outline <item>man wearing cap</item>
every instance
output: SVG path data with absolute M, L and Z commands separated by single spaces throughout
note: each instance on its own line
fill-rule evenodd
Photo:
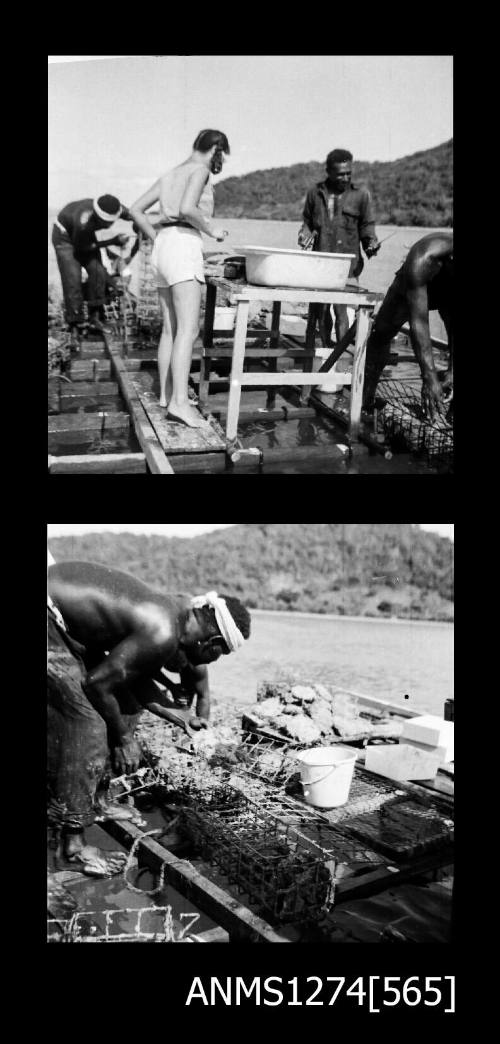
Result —
M 303 215 L 303 222 L 298 235 L 299 246 L 306 250 L 354 255 L 350 265 L 349 278 L 356 281 L 364 266 L 361 245 L 367 258 L 374 256 L 381 247 L 376 235 L 370 191 L 352 180 L 353 153 L 343 149 L 335 149 L 328 154 L 326 161 L 326 179 L 319 182 L 307 192 Z M 313 306 L 313 312 L 320 320 L 320 332 L 325 346 L 332 347 L 331 337 L 332 323 L 330 306 Z M 349 326 L 346 305 L 334 305 L 337 344 L 347 334 Z
M 211 592 L 194 598 L 183 594 L 162 594 L 127 573 L 88 562 L 73 561 L 48 564 L 49 657 L 48 670 L 49 739 L 49 821 L 60 829 L 65 857 L 85 865 L 84 827 L 93 822 L 97 814 L 95 795 L 110 753 L 114 770 L 119 774 L 136 771 L 142 753 L 132 735 L 143 708 L 173 723 L 182 725 L 188 733 L 209 722 L 210 704 L 207 664 L 240 648 L 250 634 L 250 614 L 238 599 Z M 196 715 L 171 701 L 157 683 L 170 686 L 163 669 L 180 675 L 183 694 L 196 699 Z M 117 871 L 103 856 L 109 874 Z
M 107 288 L 112 282 L 101 261 L 100 250 L 101 246 L 124 242 L 125 237 L 121 234 L 113 235 L 111 227 L 118 218 L 129 221 L 133 220 L 127 209 L 113 195 L 104 195 L 96 199 L 86 199 L 67 204 L 59 213 L 53 227 L 52 240 L 61 277 L 64 298 L 65 316 L 74 342 L 84 323 L 83 307 L 82 268 L 86 270 L 88 277 L 88 308 L 90 324 L 98 326 L 104 316 L 103 307 Z

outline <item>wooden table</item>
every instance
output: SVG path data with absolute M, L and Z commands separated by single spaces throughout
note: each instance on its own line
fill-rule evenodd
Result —
M 351 384 L 350 422 L 349 433 L 351 441 L 356 441 L 359 433 L 367 340 L 373 311 L 382 295 L 361 290 L 357 287 L 347 287 L 341 291 L 321 291 L 250 285 L 242 281 L 230 281 L 218 276 L 206 275 L 207 292 L 200 380 L 200 400 L 202 404 L 208 393 L 210 357 L 218 355 L 212 344 L 217 288 L 231 291 L 231 303 L 236 304 L 236 322 L 234 332 L 226 431 L 226 438 L 229 444 L 237 438 L 238 423 L 242 386 L 265 387 L 272 390 L 273 386 L 321 386 L 332 381 L 331 369 L 342 350 L 354 339 L 353 374 L 336 374 L 336 384 Z M 284 301 L 291 304 L 308 303 L 309 313 L 305 349 L 296 353 L 304 359 L 304 372 L 270 372 L 244 373 L 245 356 L 269 357 L 275 371 L 277 364 L 281 306 Z M 349 332 L 317 372 L 313 372 L 315 333 L 312 306 L 317 304 L 345 305 L 356 309 L 356 319 Z M 255 301 L 269 301 L 273 303 L 271 331 L 265 334 L 270 341 L 270 350 L 247 349 L 247 333 L 250 304 Z

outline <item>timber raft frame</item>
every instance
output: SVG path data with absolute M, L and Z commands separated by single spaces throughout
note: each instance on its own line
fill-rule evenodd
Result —
M 342 291 L 318 291 L 249 285 L 243 280 L 229 280 L 206 267 L 205 271 L 207 291 L 203 331 L 192 356 L 200 362 L 200 373 L 192 376 L 198 384 L 198 408 L 205 423 L 197 430 L 169 420 L 153 392 L 151 370 L 156 368 L 156 350 L 132 345 L 130 331 L 103 332 L 100 340 L 82 342 L 80 353 L 71 359 L 69 379 L 59 375 L 57 414 L 49 417 L 49 474 L 171 474 L 260 473 L 263 468 L 308 462 L 311 471 L 358 453 L 377 452 L 390 459 L 393 451 L 384 436 L 368 429 L 361 417 L 366 345 L 374 310 L 383 295 L 352 286 Z M 321 418 L 333 422 L 340 431 L 327 444 L 290 446 L 244 446 L 238 434 L 238 423 L 283 421 Z M 356 317 L 344 338 L 315 370 L 317 305 L 326 303 L 343 304 L 356 308 Z M 304 339 L 279 331 L 283 303 L 308 305 L 309 311 Z M 216 300 L 219 289 L 227 303 L 237 306 L 235 330 L 216 329 Z M 270 330 L 259 321 L 247 328 L 252 306 L 261 301 L 272 303 Z M 352 374 L 337 371 L 334 366 L 349 346 L 354 345 Z M 242 404 L 242 389 L 267 392 L 262 408 L 253 402 Z M 210 372 L 212 359 L 231 365 L 230 376 L 220 377 Z M 350 385 L 350 402 L 333 402 L 329 392 Z M 125 446 L 126 452 L 104 452 L 106 439 Z M 278 371 L 278 361 L 283 357 L 299 369 Z M 261 360 L 258 374 L 244 369 L 244 364 Z M 62 455 L 65 444 L 76 447 L 72 455 Z M 209 397 L 218 386 L 223 394 Z M 90 450 L 81 453 L 79 442 Z M 134 444 L 126 444 L 131 433 Z

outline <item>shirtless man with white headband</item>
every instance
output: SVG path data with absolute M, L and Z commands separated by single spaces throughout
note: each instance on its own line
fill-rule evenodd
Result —
M 74 561 L 48 564 L 49 640 L 49 777 L 51 730 L 64 738 L 53 744 L 52 792 L 63 830 L 66 858 L 78 858 L 83 845 L 83 827 L 95 819 L 94 796 L 109 749 L 116 773 L 136 771 L 142 754 L 129 729 L 143 708 L 188 729 L 201 727 L 208 719 L 210 711 L 207 664 L 238 649 L 250 635 L 250 614 L 237 598 L 219 597 L 215 591 L 194 598 L 185 594 L 163 595 L 125 572 L 88 562 Z M 155 681 L 176 690 L 165 677 L 163 669 L 180 674 L 182 692 L 196 697 L 196 716 L 170 702 Z

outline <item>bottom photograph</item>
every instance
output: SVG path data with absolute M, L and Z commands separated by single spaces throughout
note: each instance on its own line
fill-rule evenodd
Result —
M 47 608 L 47 941 L 53 943 L 171 942 L 188 943 L 449 943 L 453 932 L 454 833 L 453 524 L 288 524 L 48 524 Z

